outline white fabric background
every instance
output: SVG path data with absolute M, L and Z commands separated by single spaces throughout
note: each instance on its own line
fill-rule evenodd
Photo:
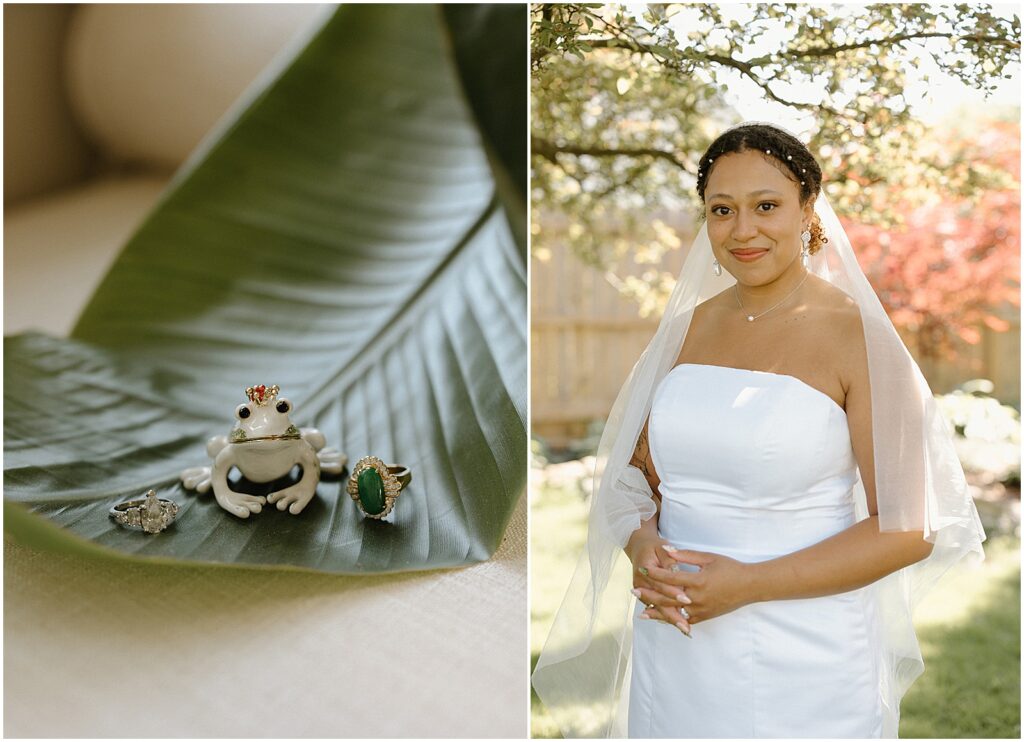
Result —
M 187 157 L 238 96 L 288 44 L 295 43 L 300 50 L 307 35 L 317 28 L 334 10 L 333 4 L 280 3 L 256 4 L 147 4 L 115 4 L 93 3 L 76 8 L 71 19 L 63 62 L 68 96 L 77 123 L 108 158 L 174 169 Z
M 467 568 L 397 576 L 347 577 L 300 572 L 156 565 L 118 559 L 89 559 L 38 551 L 6 539 L 4 553 L 4 733 L 5 737 L 527 737 L 526 497 L 521 499 L 499 552 L 488 562 Z

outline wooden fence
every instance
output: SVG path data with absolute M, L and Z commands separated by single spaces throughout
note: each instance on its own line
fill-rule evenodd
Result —
M 531 410 L 532 432 L 557 448 L 584 437 L 593 423 L 604 419 L 630 370 L 657 328 L 657 318 L 639 319 L 636 304 L 619 293 L 598 270 L 583 263 L 566 248 L 556 248 L 543 261 L 534 255 L 531 268 Z M 983 326 L 981 343 L 965 347 L 955 361 L 921 362 L 922 370 L 936 393 L 948 392 L 971 378 L 987 378 L 995 383 L 995 396 L 1003 402 L 1020 406 L 1020 331 L 1019 312 L 1005 313 L 1012 329 L 997 333 Z M 660 269 L 677 274 L 685 257 L 681 249 L 668 254 Z M 907 339 L 913 351 L 913 338 Z

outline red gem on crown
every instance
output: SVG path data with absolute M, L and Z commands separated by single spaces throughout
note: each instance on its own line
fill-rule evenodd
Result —
M 263 406 L 269 401 L 277 397 L 279 390 L 279 385 L 273 385 L 268 388 L 264 384 L 246 388 L 245 392 L 249 400 L 259 406 Z

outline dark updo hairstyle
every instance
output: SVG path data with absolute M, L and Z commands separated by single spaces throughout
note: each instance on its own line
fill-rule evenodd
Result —
M 775 160 L 799 186 L 801 205 L 816 199 L 821 187 L 821 169 L 806 146 L 795 137 L 783 130 L 767 124 L 751 123 L 738 126 L 724 132 L 709 147 L 700 159 L 697 182 L 697 191 L 703 204 L 707 181 L 716 160 L 727 154 L 748 151 L 756 151 Z M 814 212 L 810 225 L 811 239 L 808 251 L 815 254 L 827 240 L 818 215 Z

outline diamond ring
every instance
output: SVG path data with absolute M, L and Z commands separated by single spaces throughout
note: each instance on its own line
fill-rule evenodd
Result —
M 401 491 L 411 480 L 411 474 L 407 466 L 395 465 L 387 465 L 379 458 L 372 456 L 365 456 L 355 464 L 348 480 L 347 491 L 365 516 L 376 519 L 383 519 L 390 513 Z
M 145 498 L 126 501 L 112 506 L 109 511 L 110 517 L 114 519 L 118 524 L 128 528 L 139 529 L 147 533 L 157 533 L 167 528 L 174 520 L 179 510 L 178 504 L 170 500 L 157 498 L 155 490 L 148 490 Z

